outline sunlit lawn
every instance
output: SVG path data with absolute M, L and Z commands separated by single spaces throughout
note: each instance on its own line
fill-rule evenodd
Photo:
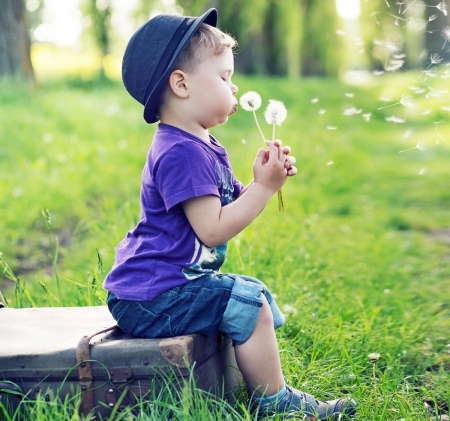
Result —
M 349 393 L 360 402 L 360 420 L 437 419 L 424 405 L 425 400 L 436 411 L 447 412 L 450 398 L 450 276 L 449 261 L 450 227 L 450 134 L 446 95 L 426 97 L 407 88 L 423 83 L 418 74 L 399 74 L 381 79 L 372 78 L 364 85 L 352 86 L 333 80 L 307 79 L 296 81 L 235 76 L 240 93 L 256 89 L 266 101 L 273 98 L 285 101 L 289 117 L 278 130 L 278 137 L 291 146 L 300 173 L 283 188 L 286 212 L 279 213 L 275 197 L 256 221 L 231 242 L 224 270 L 258 277 L 270 286 L 289 319 L 279 333 L 281 352 L 287 382 L 323 399 Z M 0 288 L 11 307 L 103 304 L 104 294 L 98 287 L 113 262 L 115 245 L 138 220 L 140 176 L 155 127 L 144 124 L 141 106 L 128 95 L 120 83 L 93 84 L 79 80 L 41 83 L 36 89 L 2 84 L 0 92 L 0 252 L 22 282 L 20 292 L 4 278 Z M 212 131 L 227 148 L 236 174 L 245 184 L 251 180 L 254 156 L 262 143 L 251 114 L 240 110 L 227 124 Z M 51 258 L 50 237 L 41 210 L 49 209 L 51 217 L 50 235 L 54 245 L 59 241 L 58 270 L 62 294 L 58 294 Z M 397 103 L 407 91 L 413 96 L 415 107 L 406 109 L 402 104 L 377 111 L 380 106 Z M 374 352 L 382 354 L 376 368 L 376 393 L 368 354 Z M 428 80 L 436 91 L 450 88 L 450 83 L 444 80 Z M 386 121 L 384 117 L 406 118 L 401 124 Z M 270 127 L 260 120 L 269 137 Z M 104 272 L 97 266 L 100 255 Z

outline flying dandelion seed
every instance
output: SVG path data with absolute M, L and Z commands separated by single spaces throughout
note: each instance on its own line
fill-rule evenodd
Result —
M 320 109 L 318 112 L 319 115 L 321 115 L 325 114 L 327 110 L 325 109 Z
M 372 74 L 375 76 L 379 76 L 384 74 L 385 72 L 386 71 L 379 70 L 375 70 L 371 72 L 373 73 Z
M 363 119 L 367 122 L 370 122 L 371 120 L 372 113 L 364 113 L 366 114 L 362 114 Z
M 335 162 L 331 160 L 327 162 L 326 165 L 329 166 L 333 165 L 334 163 Z
M 438 18 L 438 15 L 436 14 L 431 15 L 428 19 L 428 22 L 431 22 Z
M 430 65 L 437 64 L 441 63 L 443 61 L 443 57 L 436 53 L 432 54 L 431 53 L 430 60 Z
M 425 109 L 422 113 L 422 115 L 426 116 L 427 115 L 431 114 L 432 110 L 428 109 L 426 111 Z
M 416 145 L 415 147 L 400 151 L 398 152 L 401 153 L 412 150 L 417 149 L 421 151 L 425 151 L 427 148 L 425 146 L 424 142 L 421 140 L 419 140 Z
M 385 0 L 385 4 L 386 3 L 388 7 L 391 7 L 388 1 L 386 0 Z
M 410 94 L 404 94 L 399 102 L 385 106 L 377 108 L 379 110 L 400 104 L 407 108 L 411 108 L 414 107 L 414 103 Z
M 386 57 L 385 68 L 387 65 L 387 61 L 388 63 L 389 58 L 401 52 L 402 46 L 401 44 L 390 38 L 387 38 L 383 43 L 382 41 L 381 46 L 386 49 L 387 53 L 387 59 Z
M 336 34 L 340 35 L 345 36 L 346 34 L 344 31 L 340 30 L 336 30 Z
M 354 107 L 350 107 L 346 109 L 345 109 L 343 113 L 343 115 L 349 116 L 357 114 L 360 114 L 362 111 L 362 109 L 358 109 Z
M 244 139 L 241 140 L 241 141 L 244 146 L 246 144 L 246 140 Z
M 402 13 L 403 14 L 411 7 L 415 4 L 417 0 L 413 0 L 405 9 Z
M 421 168 L 419 172 L 418 171 L 418 175 L 422 175 L 425 174 L 426 170 L 426 168 Z
M 440 109 L 442 109 L 444 111 L 450 112 L 450 106 L 441 106 Z
M 354 93 L 345 93 L 345 96 L 349 98 L 353 98 L 354 97 Z
M 444 38 L 444 43 L 441 49 L 445 49 L 444 48 L 447 42 L 450 42 L 450 26 L 446 26 L 442 31 L 442 35 Z
M 406 138 L 410 138 L 411 134 L 412 136 L 413 131 L 409 129 L 404 133 L 403 138 L 408 139 Z
M 401 1 L 397 1 L 396 3 L 399 7 L 399 9 L 398 13 L 401 13 L 401 8 L 403 4 L 405 4 L 406 1 L 402 1 L 401 3 Z
M 398 59 L 390 59 L 387 64 L 386 62 L 385 69 L 386 71 L 393 72 L 398 70 L 403 66 L 404 62 L 404 60 Z
M 445 2 L 444 1 L 440 2 L 437 6 L 434 6 L 439 10 L 446 16 L 447 16 L 447 6 Z
M 319 102 L 319 99 L 318 98 L 314 98 L 311 100 L 311 104 L 312 102 L 314 104 Z
M 435 126 L 435 130 L 437 130 L 439 124 L 443 122 L 443 120 L 439 120 L 441 121 L 433 122 L 433 123 Z
M 337 127 L 335 126 L 329 126 L 331 125 L 325 127 L 327 128 L 325 129 L 330 130 L 337 130 Z
M 399 118 L 401 117 L 394 116 L 390 116 L 385 118 L 386 121 L 395 123 L 400 124 L 401 124 L 405 123 L 405 119 Z

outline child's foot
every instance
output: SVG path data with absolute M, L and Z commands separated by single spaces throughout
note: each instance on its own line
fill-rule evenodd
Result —
M 285 396 L 277 402 L 273 404 L 261 405 L 256 407 L 260 416 L 267 416 L 275 414 L 284 414 L 288 417 L 300 412 L 304 415 L 311 421 L 336 420 L 343 420 L 342 415 L 351 416 L 356 415 L 356 411 L 357 403 L 352 399 L 342 398 L 324 402 L 316 400 L 313 396 L 290 387 L 286 386 L 287 392 Z

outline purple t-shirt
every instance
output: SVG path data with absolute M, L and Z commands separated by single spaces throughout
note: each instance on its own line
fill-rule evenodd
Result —
M 180 129 L 161 123 L 158 127 L 145 164 L 142 176 L 140 221 L 117 246 L 114 266 L 105 279 L 104 287 L 121 299 L 144 301 L 150 300 L 173 287 L 182 285 L 205 274 L 219 270 L 224 261 L 227 245 L 211 248 L 201 242 L 196 235 L 184 213 L 181 203 L 187 199 L 207 195 L 214 195 L 220 198 L 223 207 L 228 204 L 241 193 L 243 185 L 234 177 L 226 150 L 210 135 L 211 145 Z

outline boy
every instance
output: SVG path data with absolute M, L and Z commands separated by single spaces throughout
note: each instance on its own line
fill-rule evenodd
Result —
M 226 122 L 237 110 L 236 87 L 231 80 L 234 69 L 233 47 L 235 40 L 216 28 L 217 12 L 212 9 L 196 19 L 162 14 L 146 23 L 130 40 L 123 59 L 123 82 L 130 94 L 144 105 L 144 118 L 149 124 L 161 120 L 154 137 L 142 175 L 141 202 L 141 217 L 138 224 L 117 247 L 115 264 L 103 283 L 108 292 L 108 305 L 119 326 L 125 331 L 137 336 L 150 338 L 165 337 L 194 333 L 212 334 L 218 331 L 226 333 L 235 343 L 236 359 L 252 398 L 253 407 L 262 415 L 273 413 L 304 413 L 311 420 L 320 420 L 345 414 L 355 414 L 355 401 L 344 399 L 320 403 L 312 396 L 286 386 L 281 369 L 275 329 L 284 323 L 284 318 L 266 287 L 258 280 L 241 275 L 223 274 L 217 272 L 225 259 L 227 241 L 244 229 L 263 209 L 269 200 L 283 185 L 288 177 L 296 175 L 295 158 L 288 156 L 290 148 L 282 146 L 280 141 L 267 142 L 268 150 L 259 149 L 253 166 L 254 180 L 245 188 L 234 176 L 225 150 L 207 129 Z

